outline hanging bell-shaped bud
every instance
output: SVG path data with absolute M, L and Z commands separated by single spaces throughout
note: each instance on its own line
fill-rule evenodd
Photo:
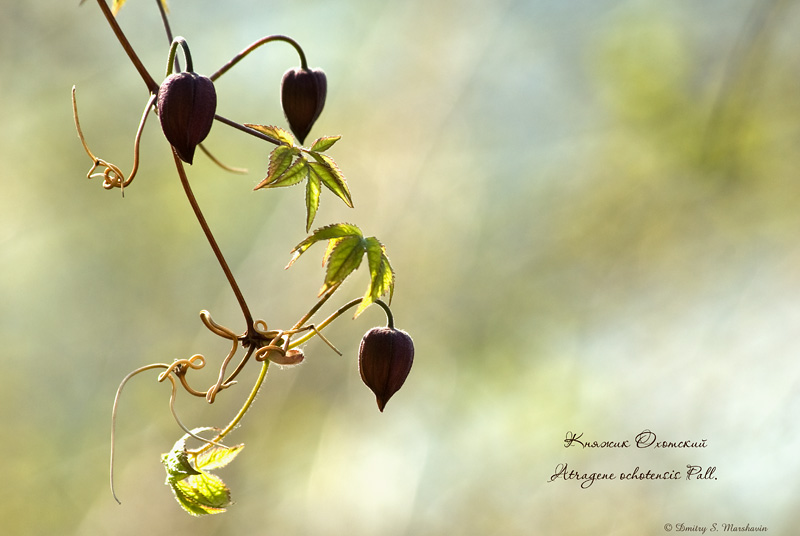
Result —
M 381 412 L 390 398 L 401 388 L 409 373 L 413 363 L 414 351 L 413 340 L 406 332 L 387 327 L 376 327 L 368 331 L 362 339 L 359 350 L 359 368 L 363 382 L 373 391 L 376 396 L 378 406 Z
M 159 89 L 157 101 L 158 115 L 165 136 L 182 160 L 188 164 L 192 163 L 196 146 L 204 140 L 210 131 L 214 118 L 216 107 L 216 92 L 212 81 L 208 78 L 192 72 L 183 72 L 170 75 L 164 80 Z
M 313 70 L 307 69 L 295 68 L 289 70 L 284 74 L 281 86 L 281 101 L 285 116 L 293 133 L 294 133 L 301 145 L 324 108 L 327 89 L 327 83 L 326 76 L 322 70 L 318 69 Z

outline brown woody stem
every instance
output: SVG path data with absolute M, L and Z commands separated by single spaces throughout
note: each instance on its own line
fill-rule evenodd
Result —
M 188 180 L 183 163 L 173 148 L 173 154 L 180 179 L 186 195 L 198 221 L 230 285 L 245 318 L 248 333 L 252 330 L 254 321 L 248 306 L 240 289 L 216 241 L 194 195 Z
M 130 44 L 107 4 L 105 0 L 96 0 L 108 23 L 114 32 L 118 40 L 136 69 L 139 73 L 151 93 L 157 93 L 159 89 L 159 85 L 148 72 Z

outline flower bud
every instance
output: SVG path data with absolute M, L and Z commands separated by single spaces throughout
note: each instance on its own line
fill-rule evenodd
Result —
M 301 145 L 324 108 L 327 88 L 326 76 L 322 70 L 315 70 L 295 68 L 287 71 L 283 77 L 281 87 L 281 101 L 285 116 L 293 133 L 294 133 Z
M 192 72 L 183 72 L 170 75 L 164 80 L 159 89 L 157 100 L 158 116 L 165 136 L 182 160 L 188 164 L 192 163 L 196 146 L 204 140 L 210 131 L 214 118 L 216 107 L 216 92 L 212 81 L 208 78 Z
M 390 398 L 401 388 L 409 373 L 413 362 L 414 352 L 413 340 L 406 332 L 386 327 L 376 327 L 368 331 L 362 339 L 359 350 L 359 368 L 363 382 L 375 393 L 378 406 L 381 412 Z

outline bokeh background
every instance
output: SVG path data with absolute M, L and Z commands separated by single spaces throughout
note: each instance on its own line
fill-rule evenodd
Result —
M 398 276 L 393 307 L 398 325 L 415 336 L 417 355 L 411 376 L 381 415 L 357 372 L 356 353 L 361 334 L 384 321 L 377 307 L 354 321 L 344 317 L 326 331 L 344 358 L 316 340 L 308 344 L 303 366 L 272 370 L 253 409 L 230 440 L 247 444 L 239 459 L 218 472 L 232 489 L 235 503 L 224 515 L 194 519 L 172 499 L 159 458 L 181 434 L 168 411 L 168 387 L 143 374 L 125 388 L 118 418 L 117 506 L 107 489 L 110 407 L 119 379 L 137 366 L 203 354 L 216 365 L 228 348 L 203 328 L 197 312 L 208 308 L 216 320 L 239 331 L 242 317 L 181 191 L 166 144 L 153 117 L 145 130 L 140 174 L 123 196 L 84 178 L 90 164 L 75 135 L 69 99 L 74 83 L 84 132 L 95 153 L 130 170 L 132 141 L 146 98 L 146 90 L 93 2 L 2 0 L 0 24 L 0 335 L 3 497 L 0 518 L 3 534 L 271 534 L 382 535 L 663 534 L 663 524 L 768 526 L 770 534 L 792 534 L 798 525 L 800 414 L 800 54 L 800 6 L 790 1 L 437 0 L 307 2 L 170 0 L 172 28 L 189 41 L 197 72 L 209 74 L 258 37 L 274 33 L 290 34 L 304 46 L 311 66 L 325 68 L 330 85 L 326 109 L 310 136 L 342 134 L 332 154 L 349 180 L 357 208 L 350 210 L 325 191 L 316 224 L 350 221 L 384 241 Z M 322 280 L 319 245 L 286 271 L 290 248 L 304 238 L 303 190 L 250 191 L 264 176 L 270 146 L 217 124 L 206 143 L 225 162 L 250 169 L 248 175 L 228 175 L 199 155 L 189 177 L 255 314 L 274 327 L 290 325 L 312 304 Z M 219 113 L 242 122 L 285 125 L 277 98 L 280 76 L 299 62 L 289 45 L 265 46 L 218 81 Z M 118 18 L 153 76 L 161 78 L 168 48 L 153 2 L 129 1 Z M 560 462 L 582 472 L 686 471 L 686 464 L 717 468 L 711 481 L 599 482 L 584 490 L 574 481 L 547 482 Z M 257 372 L 255 365 L 211 406 L 198 399 L 178 398 L 177 409 L 189 426 L 222 425 L 236 412 Z M 707 440 L 706 449 L 565 449 L 567 431 L 595 440 L 629 440 L 647 428 L 668 441 Z M 340 291 L 341 301 L 362 295 L 367 278 L 360 272 Z M 212 366 L 196 375 L 197 385 L 215 380 Z

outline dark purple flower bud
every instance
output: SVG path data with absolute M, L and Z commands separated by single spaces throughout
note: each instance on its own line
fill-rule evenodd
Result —
M 414 351 L 413 340 L 406 332 L 386 327 L 375 327 L 366 333 L 361 342 L 359 352 L 359 368 L 363 382 L 375 393 L 378 406 L 381 412 L 390 398 L 401 388 L 409 373 L 413 363 Z
M 324 108 L 327 89 L 326 76 L 322 70 L 303 70 L 299 68 L 287 70 L 283 77 L 281 87 L 281 101 L 284 113 L 292 131 L 301 145 Z
M 192 163 L 196 146 L 204 140 L 210 131 L 214 118 L 216 107 L 216 92 L 212 81 L 208 78 L 192 72 L 181 72 L 168 76 L 161 85 L 158 94 L 157 103 L 159 120 L 166 138 L 184 162 Z

